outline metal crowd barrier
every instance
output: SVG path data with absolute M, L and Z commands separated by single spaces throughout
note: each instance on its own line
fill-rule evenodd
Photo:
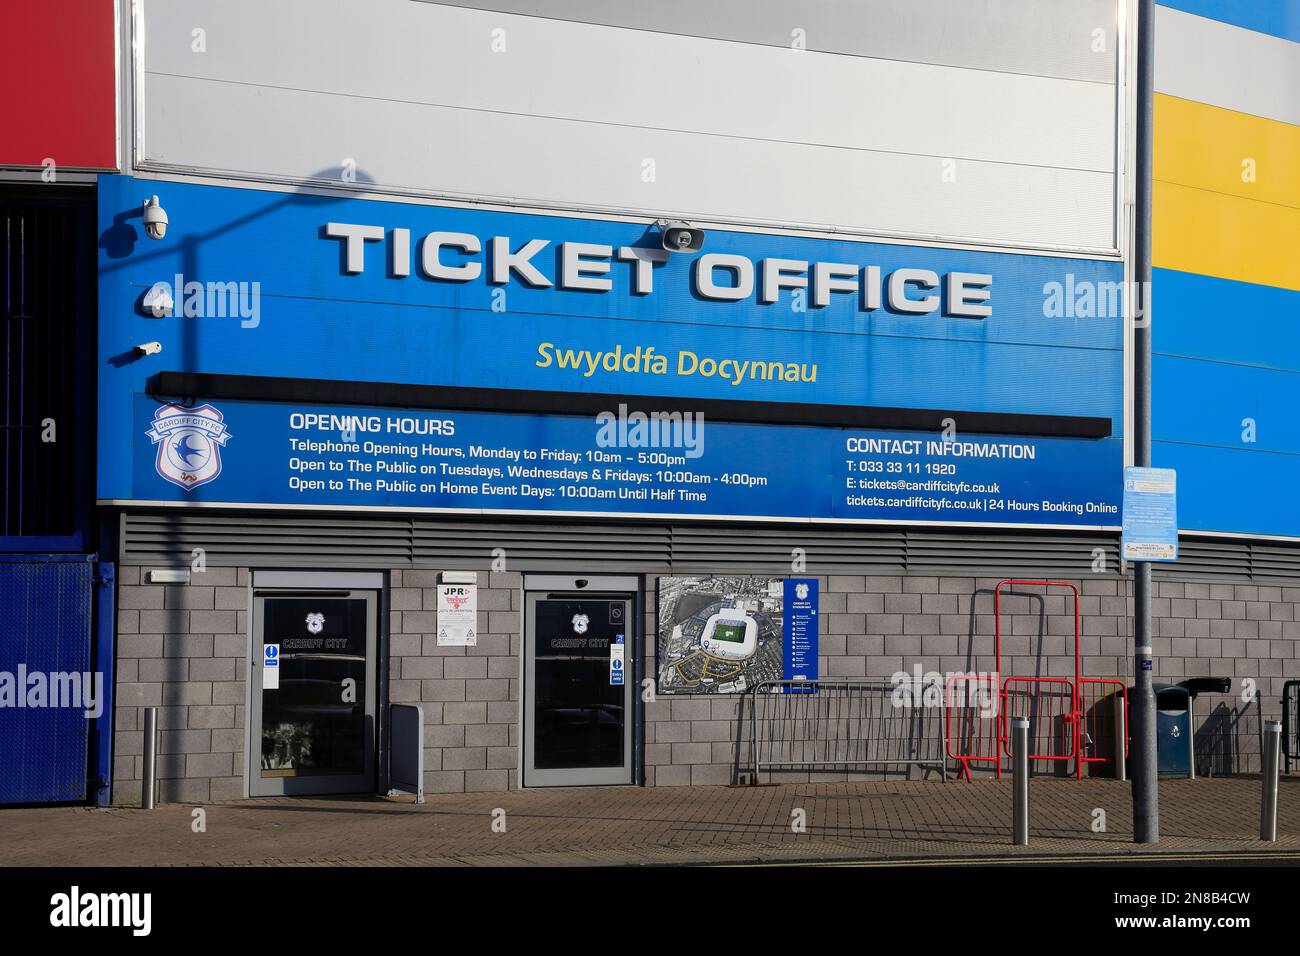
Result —
M 755 685 L 750 692 L 751 759 L 755 783 L 763 770 L 847 772 L 859 768 L 899 766 L 937 769 L 946 781 L 942 688 L 933 681 L 900 693 L 894 683 L 885 679 L 847 679 L 809 680 L 766 680 Z
M 1129 753 L 1127 688 L 1124 681 L 1098 678 L 1082 678 L 1079 687 L 1080 710 L 1082 717 L 1079 760 L 1086 764 L 1111 764 L 1117 779 L 1125 779 L 1127 758 Z
M 971 780 L 971 764 L 990 764 L 1000 780 L 1002 768 L 1001 743 L 1003 736 L 1003 720 L 1002 691 L 994 674 L 949 674 L 944 689 L 944 722 L 947 756 L 957 762 L 960 774 Z
M 1029 749 L 1028 760 L 1073 763 L 1078 752 L 1079 726 L 1075 683 L 1067 678 L 1013 676 L 1004 679 L 1003 686 L 1002 708 L 1005 726 L 1007 721 L 1022 717 L 1028 720 L 1029 732 L 1028 741 Z M 1003 732 L 1004 751 L 1007 758 L 1012 757 L 1010 733 Z
M 984 764 L 1000 778 L 1011 753 L 1010 721 L 1022 716 L 1029 720 L 1030 761 L 1052 761 L 1073 768 L 1076 776 L 1081 776 L 1084 764 L 1111 764 L 1117 777 L 1124 779 L 1124 761 L 1115 754 L 1128 755 L 1126 684 L 1114 679 L 1082 678 L 1077 684 L 1068 678 L 1006 677 L 999 688 L 993 675 L 973 674 L 950 674 L 945 687 L 945 727 L 947 756 L 958 763 L 960 774 L 971 780 L 971 767 Z
M 1290 774 L 1292 762 L 1300 759 L 1300 680 L 1289 680 L 1283 686 L 1283 711 L 1281 747 L 1285 762 L 1285 772 Z
M 957 762 L 959 773 L 970 779 L 972 766 L 985 765 L 1001 778 L 1005 761 L 1012 756 L 1011 722 L 1024 717 L 1028 722 L 1029 761 L 1050 761 L 1081 779 L 1086 765 L 1111 763 L 1116 776 L 1123 780 L 1128 749 L 1126 685 L 1122 681 L 1081 676 L 1079 590 L 1069 582 L 1005 579 L 995 587 L 994 666 L 993 673 L 950 674 L 945 685 L 946 756 Z M 1002 608 L 1004 589 L 1029 587 L 1066 588 L 1072 597 L 1074 675 L 1049 677 L 1013 675 L 1000 678 L 1004 670 Z M 1007 592 L 1007 596 L 1046 596 L 1033 592 Z

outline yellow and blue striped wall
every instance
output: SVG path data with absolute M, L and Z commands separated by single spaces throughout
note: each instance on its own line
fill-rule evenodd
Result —
M 1157 12 L 1153 227 L 1153 456 L 1155 465 L 1178 469 L 1180 525 L 1184 530 L 1300 537 L 1300 0 L 1160 0 Z

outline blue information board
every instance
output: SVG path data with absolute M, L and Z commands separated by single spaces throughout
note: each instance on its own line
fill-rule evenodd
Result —
M 439 511 L 765 518 L 891 522 L 1004 523 L 1093 528 L 1118 526 L 1121 441 L 998 436 L 944 437 L 937 433 L 877 432 L 839 428 L 704 422 L 687 447 L 614 442 L 594 417 L 479 412 L 447 412 L 232 402 L 182 408 L 138 395 L 134 410 L 136 438 L 130 495 L 132 500 Z
M 1170 469 L 1129 466 L 1124 469 L 1124 482 L 1122 532 L 1122 557 L 1130 561 L 1176 561 L 1178 556 L 1178 530 L 1176 500 L 1176 472 Z
M 818 662 L 819 648 L 819 584 L 817 578 L 785 578 L 783 584 L 783 679 L 788 680 L 800 680 L 817 681 L 819 674 Z

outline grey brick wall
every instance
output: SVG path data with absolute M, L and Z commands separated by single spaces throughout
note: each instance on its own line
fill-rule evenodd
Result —
M 1153 603 L 1157 683 L 1174 683 L 1195 676 L 1233 677 L 1232 695 L 1201 695 L 1195 706 L 1198 764 L 1217 773 L 1258 771 L 1260 719 L 1278 719 L 1283 682 L 1300 677 L 1298 606 L 1300 589 L 1168 581 L 1158 583 Z M 833 575 L 820 577 L 821 597 L 820 672 L 823 677 L 870 677 L 886 679 L 898 671 L 939 672 L 992 671 L 995 665 L 994 590 L 999 578 Z M 750 733 L 739 697 L 662 696 L 646 708 L 646 783 L 658 786 L 729 783 L 750 764 Z M 1003 676 L 1071 676 L 1073 622 L 1069 592 L 1059 588 L 1059 593 L 1003 595 Z M 1131 601 L 1118 578 L 1073 580 L 1080 591 L 1082 675 L 1131 682 Z M 840 774 L 776 773 L 779 780 L 842 779 Z M 647 654 L 654 655 L 655 608 L 646 608 Z M 1242 701 L 1245 679 L 1253 680 L 1260 696 L 1254 705 Z M 647 580 L 647 594 L 654 594 L 654 578 Z M 656 673 L 650 658 L 646 673 Z
M 213 568 L 193 574 L 189 585 L 146 585 L 148 568 L 128 567 L 119 570 L 113 803 L 134 804 L 140 800 L 144 707 L 159 707 L 159 801 L 200 803 L 244 796 L 246 671 L 249 652 L 250 573 L 247 569 Z M 390 702 L 420 702 L 426 721 L 426 788 L 434 792 L 506 790 L 517 786 L 521 576 L 508 573 L 479 573 L 478 644 L 474 647 L 438 647 L 435 633 L 437 571 L 397 570 L 390 573 L 388 630 Z
M 189 585 L 158 585 L 143 583 L 142 568 L 126 566 L 118 570 L 117 652 L 115 677 L 113 803 L 130 804 L 140 801 L 144 707 L 158 707 L 159 745 L 157 764 L 160 802 L 201 802 L 238 798 L 244 792 L 245 685 L 248 650 L 249 575 L 245 569 L 209 567 L 205 572 L 195 572 Z
M 248 654 L 250 579 L 247 569 L 211 568 L 183 586 L 142 584 L 142 567 L 119 569 L 113 802 L 139 801 L 143 707 L 160 707 L 160 800 L 192 802 L 239 798 L 244 788 L 245 683 Z M 426 788 L 433 792 L 506 790 L 518 786 L 522 575 L 479 571 L 479 644 L 471 648 L 436 646 L 436 570 L 390 571 L 388 641 L 390 701 L 422 703 L 426 722 Z M 1192 676 L 1232 676 L 1234 695 L 1202 697 L 1196 706 L 1202 763 L 1220 772 L 1257 770 L 1260 707 L 1240 701 L 1243 678 L 1256 681 L 1264 718 L 1279 716 L 1282 683 L 1299 677 L 1300 588 L 1160 581 L 1154 602 L 1157 681 L 1173 683 Z M 993 577 L 821 576 L 821 675 L 887 678 L 898 670 L 949 671 L 993 670 Z M 645 705 L 645 781 L 657 786 L 731 783 L 750 761 L 741 697 L 663 697 Z M 1070 602 L 1062 594 L 1014 595 L 1004 599 L 1004 674 L 1072 675 Z M 1080 579 L 1083 675 L 1130 681 L 1129 600 L 1117 578 Z M 646 676 L 655 675 L 655 575 L 648 575 L 645 592 Z
M 438 647 L 435 633 L 437 571 L 407 570 L 390 573 L 390 701 L 421 703 L 425 718 L 425 788 L 432 792 L 492 791 L 517 788 L 522 579 L 518 573 L 479 572 L 477 645 L 473 647 Z

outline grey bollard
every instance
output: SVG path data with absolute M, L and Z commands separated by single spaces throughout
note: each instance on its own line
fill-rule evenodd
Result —
M 157 728 L 157 707 L 147 707 L 144 713 L 144 748 L 142 772 L 142 786 L 141 809 L 153 810 L 155 801 L 156 778 Z
M 1120 781 L 1127 781 L 1127 766 L 1126 753 L 1127 749 L 1126 696 L 1121 694 L 1116 694 L 1113 699 L 1115 708 L 1114 731 L 1114 746 L 1116 779 Z
M 1012 717 L 1013 793 L 1013 844 L 1020 846 L 1029 846 L 1029 746 L 1028 742 L 1029 722 L 1028 717 Z
M 1281 723 L 1277 721 L 1265 721 L 1261 806 L 1260 839 L 1264 841 L 1275 842 L 1277 838 L 1277 819 L 1281 738 Z

